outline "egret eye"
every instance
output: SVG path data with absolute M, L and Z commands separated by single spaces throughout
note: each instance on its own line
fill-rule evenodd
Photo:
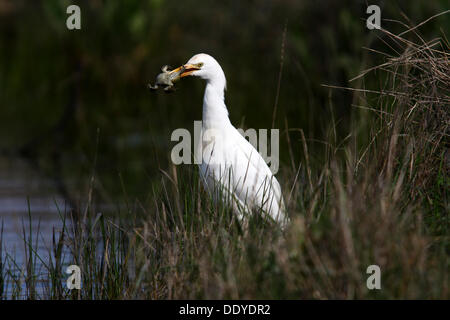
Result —
M 196 66 L 200 68 L 205 64 L 201 62 L 199 63 L 197 63 Z

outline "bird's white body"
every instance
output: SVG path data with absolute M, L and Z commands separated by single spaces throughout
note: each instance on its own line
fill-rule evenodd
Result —
M 220 199 L 233 207 L 239 218 L 243 219 L 245 214 L 256 211 L 268 216 L 281 225 L 285 225 L 287 221 L 286 212 L 280 185 L 261 155 L 239 132 L 230 122 L 227 108 L 224 101 L 224 92 L 226 85 L 226 80 L 222 69 L 214 58 L 205 54 L 198 54 L 191 58 L 186 65 L 201 64 L 202 69 L 191 72 L 190 75 L 198 76 L 206 80 L 206 85 L 203 102 L 202 136 L 202 160 L 200 166 L 201 178 L 207 190 L 212 194 L 215 199 Z

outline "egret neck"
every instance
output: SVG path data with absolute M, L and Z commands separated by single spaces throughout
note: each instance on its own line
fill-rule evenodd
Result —
M 222 72 L 218 74 L 214 77 L 206 81 L 206 85 L 203 102 L 203 113 L 202 117 L 204 129 L 209 129 L 213 128 L 218 129 L 231 125 L 227 108 L 225 104 L 224 97 L 224 92 L 226 85 L 226 81 L 222 69 Z

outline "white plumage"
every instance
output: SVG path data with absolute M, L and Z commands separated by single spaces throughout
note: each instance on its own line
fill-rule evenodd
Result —
M 206 85 L 203 102 L 202 137 L 202 161 L 200 167 L 200 174 L 206 188 L 215 198 L 219 198 L 232 206 L 240 219 L 245 219 L 244 213 L 259 212 L 269 217 L 284 227 L 287 222 L 286 211 L 280 185 L 259 153 L 239 132 L 230 122 L 227 108 L 224 101 L 224 91 L 226 87 L 226 78 L 220 65 L 212 56 L 205 54 L 196 54 L 183 66 L 184 70 L 180 77 L 191 75 L 206 80 Z

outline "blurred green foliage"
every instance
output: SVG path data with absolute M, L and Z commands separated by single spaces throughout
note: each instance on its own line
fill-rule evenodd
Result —
M 392 50 L 379 32 L 365 28 L 367 1 L 267 1 L 176 1 L 172 0 L 74 1 L 48 0 L 44 1 L 0 0 L 0 150 L 26 150 L 25 154 L 35 156 L 45 170 L 54 171 L 54 158 L 59 158 L 63 176 L 84 185 L 94 165 L 106 193 L 113 195 L 121 194 L 123 186 L 130 195 L 145 196 L 159 176 L 159 170 L 168 168 L 171 147 L 170 134 L 177 127 L 193 128 L 193 121 L 201 119 L 203 83 L 195 78 L 178 83 L 176 94 L 151 94 L 146 88 L 165 63 L 175 67 L 185 62 L 195 53 L 203 52 L 211 54 L 221 63 L 228 80 L 226 99 L 232 122 L 238 127 L 271 128 L 281 59 L 283 66 L 275 128 L 303 128 L 308 139 L 321 139 L 331 121 L 333 111 L 339 135 L 344 135 L 353 115 L 351 93 L 343 90 L 330 90 L 320 84 L 349 86 L 349 80 L 365 68 L 379 62 L 380 57 L 362 49 L 368 47 L 388 52 Z M 423 1 L 375 1 L 382 9 L 382 27 L 396 33 L 407 28 L 396 20 L 413 26 L 449 7 L 446 0 Z M 434 19 L 419 29 L 426 39 L 430 39 L 450 29 L 449 19 L 447 15 Z M 81 31 L 68 31 L 65 23 L 67 6 L 73 3 L 81 7 L 82 27 Z M 281 148 L 282 166 L 289 163 L 283 132 Z M 283 57 L 281 54 L 284 26 L 287 30 Z M 297 141 L 301 136 L 293 132 L 290 139 Z M 293 151 L 295 156 L 301 154 L 301 147 Z

